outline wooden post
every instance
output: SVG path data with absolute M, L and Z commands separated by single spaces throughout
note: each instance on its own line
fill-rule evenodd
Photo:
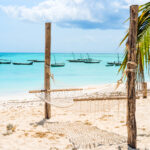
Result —
M 137 134 L 136 121 L 135 112 L 136 114 L 136 97 L 135 84 L 136 74 L 135 70 L 136 66 L 132 64 L 136 63 L 136 50 L 137 36 L 138 18 L 138 5 L 133 5 L 131 6 L 130 7 L 130 20 L 129 37 L 128 42 L 129 46 L 128 53 L 128 57 L 127 74 L 127 92 L 128 96 L 127 101 L 127 122 L 128 140 L 127 138 L 128 146 L 130 146 L 132 148 L 136 148 L 136 138 Z
M 45 99 L 49 101 L 50 101 L 50 94 L 51 93 L 47 92 L 47 90 L 50 90 L 50 62 L 51 46 L 51 23 L 46 23 L 45 26 L 45 76 L 44 85 L 46 92 L 45 93 Z M 51 117 L 51 105 L 47 103 L 45 103 L 45 119 L 50 119 Z
M 143 82 L 142 86 L 143 94 L 143 98 L 147 98 L 147 82 Z

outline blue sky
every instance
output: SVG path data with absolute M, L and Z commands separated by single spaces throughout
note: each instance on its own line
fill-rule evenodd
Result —
M 132 3 L 136 4 L 140 4 L 150 1 L 148 0 L 31 0 L 1 0 L 0 3 L 0 52 L 44 52 L 44 43 L 45 31 L 44 27 L 45 22 L 52 22 L 52 52 L 95 52 L 110 53 L 123 52 L 123 48 L 118 48 L 119 43 L 126 31 L 128 24 L 123 24 L 123 21 L 127 19 L 129 14 L 129 6 Z

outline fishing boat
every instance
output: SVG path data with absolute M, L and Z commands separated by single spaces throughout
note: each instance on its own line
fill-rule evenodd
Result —
M 42 60 L 29 60 L 27 61 L 38 62 L 36 63 L 40 62 L 38 63 L 42 62 L 46 62 Z
M 121 62 L 117 62 L 116 64 L 115 62 L 115 66 L 121 66 Z
M 73 57 L 73 59 L 67 61 L 77 63 L 83 62 L 87 59 L 81 59 L 83 58 L 78 59 L 75 59 L 75 57 L 74 53 L 72 53 Z
M 64 67 L 65 65 L 65 63 L 55 63 L 50 65 L 52 66 L 50 67 Z
M 0 59 L 0 64 L 11 64 L 11 61 L 6 59 Z
M 11 62 L 0 62 L 0 64 L 11 64 Z
M 83 62 L 88 59 L 84 59 L 80 53 L 80 59 L 77 59 L 78 61 Z
M 13 63 L 13 65 L 32 65 L 34 63 L 32 62 L 28 63 Z
M 86 63 L 100 63 L 101 61 L 102 60 L 97 60 L 90 58 L 88 59 L 87 59 L 83 62 Z
M 54 58 L 55 63 L 50 65 L 52 66 L 50 67 L 64 67 L 65 65 L 65 63 L 57 63 L 56 60 L 55 55 Z
M 32 62 L 37 62 L 38 63 L 42 62 L 42 63 L 46 61 L 40 60 L 36 60 Z
M 29 61 L 33 61 L 33 62 L 37 60 L 26 60 Z
M 114 66 L 115 65 L 115 61 L 113 62 L 107 62 L 106 66 Z
M 109 67 L 114 66 L 116 64 L 107 64 L 104 66 Z
M 119 57 L 119 53 L 118 56 L 118 62 L 115 63 L 115 66 L 121 66 L 122 63 L 120 62 Z
M 76 62 L 77 63 L 84 62 L 84 60 L 78 59 L 74 60 L 67 60 L 70 62 Z
M 102 61 L 100 60 L 93 59 L 89 57 L 89 54 L 87 54 L 88 58 L 84 60 L 84 63 L 100 63 Z

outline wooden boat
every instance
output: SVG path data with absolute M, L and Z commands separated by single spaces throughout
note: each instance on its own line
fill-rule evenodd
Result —
M 50 67 L 64 67 L 65 65 L 65 63 L 57 63 L 56 60 L 55 55 L 54 58 L 55 63 L 50 65 L 52 66 Z
M 11 62 L 0 62 L 0 64 L 11 64 Z
M 114 64 L 107 64 L 104 66 L 109 67 L 114 66 Z
M 33 62 L 37 60 L 26 60 L 29 61 L 33 61 Z
M 80 63 L 85 61 L 87 59 L 81 59 L 83 58 L 77 59 L 75 59 L 75 57 L 74 53 L 72 53 L 73 57 L 73 59 L 67 61 L 70 61 L 68 62 Z
M 80 62 L 83 62 L 87 60 L 88 59 L 84 59 L 80 53 L 80 59 L 76 59 Z
M 88 58 L 84 60 L 84 63 L 100 63 L 102 61 L 100 60 L 93 59 L 89 57 L 89 54 L 87 54 Z
M 111 66 L 114 66 L 115 65 L 115 61 L 113 62 L 106 62 L 108 63 L 104 66 L 109 66 L 107 67 Z
M 28 63 L 13 63 L 13 65 L 32 65 L 34 63 L 32 62 Z
M 115 62 L 115 66 L 121 66 L 121 62 L 117 62 L 116 64 Z
M 118 56 L 118 62 L 115 63 L 115 66 L 121 66 L 122 63 L 120 62 L 119 57 L 119 53 Z
M 72 60 L 67 60 L 70 62 L 76 62 L 77 63 L 84 62 L 84 60 L 80 59 L 76 59 Z
M 55 63 L 50 65 L 52 66 L 50 67 L 64 67 L 65 65 L 65 63 Z
M 83 62 L 86 63 L 100 63 L 101 61 L 102 60 L 97 60 L 90 58 L 87 59 Z
M 36 63 L 40 62 L 38 63 L 42 62 L 46 62 L 42 60 L 29 60 L 27 61 L 38 62 Z
M 116 65 L 114 66 L 120 66 L 121 64 L 121 62 L 119 60 L 119 53 L 118 56 L 118 61 L 117 62 L 113 61 L 115 62 L 107 62 L 106 67 L 112 66 Z
M 46 62 L 42 60 L 34 60 L 36 61 L 32 61 L 35 62 L 39 63 L 42 62 Z

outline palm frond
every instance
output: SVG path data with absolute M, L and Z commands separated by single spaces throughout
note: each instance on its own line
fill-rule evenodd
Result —
M 139 9 L 138 25 L 137 38 L 137 57 L 136 61 L 137 65 L 137 78 L 141 81 L 145 80 L 144 79 L 144 72 L 145 68 L 149 73 L 150 61 L 150 2 L 149 2 L 145 4 L 140 6 Z M 125 51 L 124 59 L 121 66 L 120 67 L 118 71 L 119 72 L 124 72 L 126 68 L 128 59 L 127 55 L 128 53 L 128 42 L 129 30 L 123 39 L 120 43 L 119 45 L 121 45 L 125 42 L 127 41 Z

